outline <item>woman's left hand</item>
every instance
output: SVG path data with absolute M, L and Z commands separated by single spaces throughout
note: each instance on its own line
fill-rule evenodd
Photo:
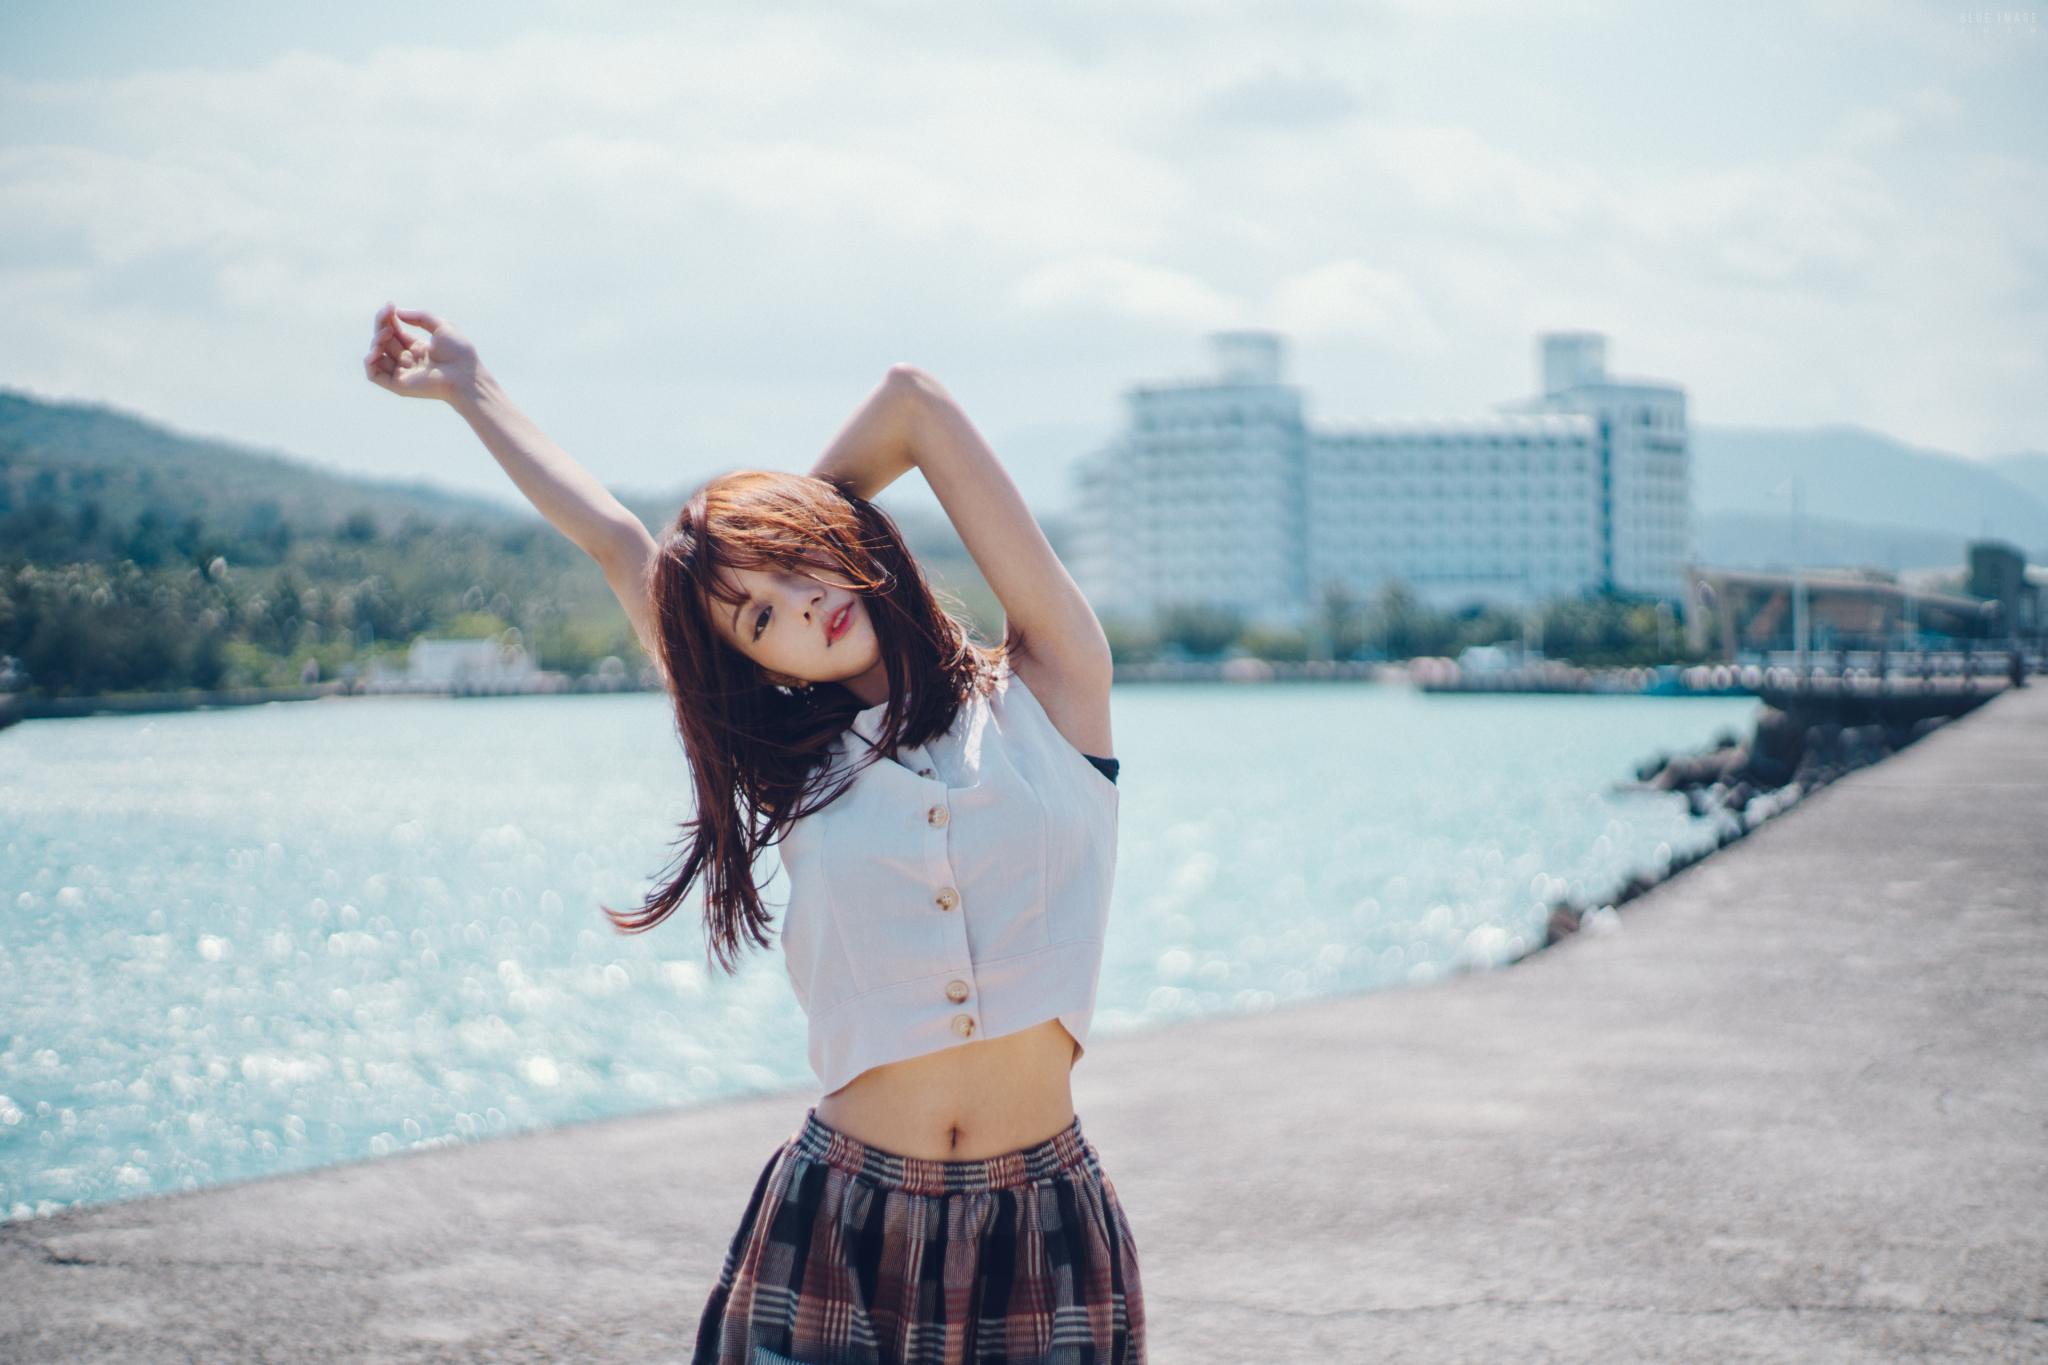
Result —
M 364 362 L 367 377 L 375 384 L 401 396 L 450 400 L 475 387 L 480 366 L 476 348 L 454 325 L 427 311 L 399 309 L 389 302 L 377 313 L 372 346 Z

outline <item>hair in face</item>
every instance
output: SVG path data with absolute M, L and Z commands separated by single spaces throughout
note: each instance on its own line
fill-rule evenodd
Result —
M 606 912 L 623 933 L 647 930 L 671 915 L 701 877 L 708 944 L 720 964 L 731 970 L 748 943 L 766 946 L 770 921 L 753 877 L 753 860 L 795 820 L 823 807 L 845 791 L 860 768 L 903 747 L 924 744 L 949 729 L 960 706 L 989 673 L 1000 652 L 980 648 L 936 599 L 892 520 L 881 509 L 819 480 L 785 473 L 741 472 L 716 478 L 695 493 L 662 539 L 650 581 L 658 642 L 694 787 L 695 818 L 683 824 L 670 877 L 636 912 Z M 740 600 L 732 569 L 795 570 L 850 587 L 863 598 L 885 668 L 890 697 L 877 746 L 851 766 L 826 763 L 832 745 L 863 705 L 836 683 L 794 688 L 779 686 L 719 632 L 710 613 Z

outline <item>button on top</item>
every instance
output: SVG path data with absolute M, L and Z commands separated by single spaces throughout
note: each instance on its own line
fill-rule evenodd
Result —
M 953 888 L 947 887 L 942 889 L 936 894 L 935 901 L 940 910 L 949 912 L 957 908 L 960 902 L 959 893 Z
M 953 1017 L 951 1023 L 952 1031 L 958 1036 L 963 1039 L 971 1037 L 975 1028 L 974 1020 L 970 1015 L 960 1014 Z
M 935 828 L 944 828 L 949 822 L 950 817 L 947 809 L 943 806 L 934 805 L 928 812 L 927 818 L 930 825 Z
M 929 779 L 934 777 L 934 770 L 928 767 L 917 770 L 917 775 L 922 778 Z
M 969 998 L 970 988 L 966 982 L 957 979 L 948 983 L 946 990 L 947 999 L 956 1004 L 963 1003 Z

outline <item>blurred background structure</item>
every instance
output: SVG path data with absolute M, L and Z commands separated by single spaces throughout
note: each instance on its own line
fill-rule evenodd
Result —
M 1098 611 L 1142 614 L 1191 603 L 1298 626 L 1311 618 L 1318 588 L 1363 595 L 1399 579 L 1435 609 L 1531 604 L 1554 598 L 1613 594 L 1677 601 L 1691 555 L 1685 394 L 1677 386 L 1609 378 L 1603 337 L 1585 332 L 1539 338 L 1540 394 L 1495 417 L 1429 422 L 1405 421 L 1318 428 L 1307 423 L 1302 391 L 1281 382 L 1283 338 L 1267 333 L 1224 333 L 1211 338 L 1217 369 L 1206 379 L 1132 388 L 1127 431 L 1082 468 L 1072 556 L 1076 573 Z

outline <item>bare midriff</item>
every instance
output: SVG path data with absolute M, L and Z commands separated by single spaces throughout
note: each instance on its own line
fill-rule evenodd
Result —
M 1070 1126 L 1074 1117 L 1069 1076 L 1077 1053 L 1073 1039 L 1056 1019 L 1024 1030 L 868 1070 L 818 1103 L 818 1120 L 867 1146 L 903 1156 L 931 1160 L 972 1161 L 1003 1155 L 1042 1143 Z

